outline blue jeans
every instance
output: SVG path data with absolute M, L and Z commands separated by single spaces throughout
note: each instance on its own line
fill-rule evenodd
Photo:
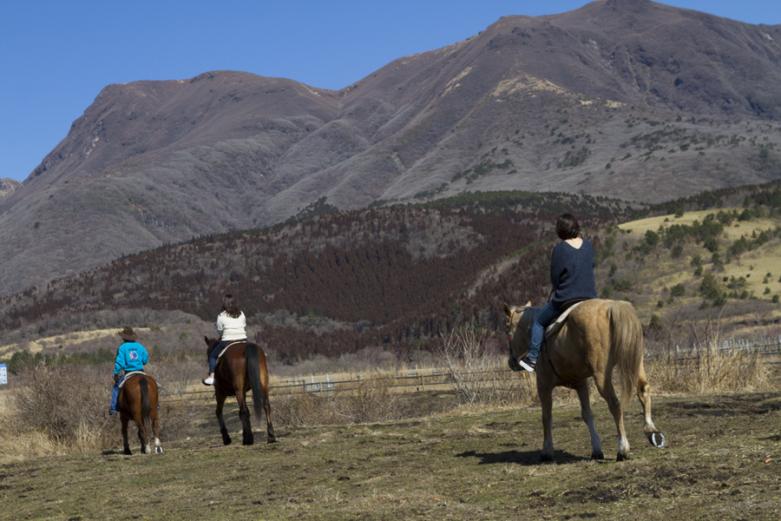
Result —
M 214 344 L 208 354 L 209 373 L 215 373 L 218 361 L 218 356 L 223 349 L 228 345 L 237 342 L 247 342 L 246 339 L 239 340 L 219 341 Z
M 110 411 L 117 411 L 118 399 L 119 391 L 120 391 L 119 387 L 120 379 L 115 382 L 112 391 L 110 406 Z
M 544 338 L 545 328 L 553 322 L 561 313 L 560 309 L 552 302 L 548 302 L 541 308 L 537 309 L 531 326 L 531 337 L 527 355 L 530 360 L 536 361 L 539 356 L 540 351 Z
M 228 342 L 217 341 L 211 348 L 208 353 L 208 365 L 210 374 L 215 372 L 218 360 L 218 356 L 220 352 Z

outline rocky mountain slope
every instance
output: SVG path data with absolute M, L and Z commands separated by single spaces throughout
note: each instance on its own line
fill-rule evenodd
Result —
M 12 179 L 8 178 L 0 178 L 0 200 L 8 196 L 14 192 L 20 185 L 20 183 Z
M 781 179 L 781 27 L 750 25 L 641 0 L 598 0 L 570 13 L 541 17 L 504 17 L 477 36 L 441 49 L 399 59 L 347 88 L 332 92 L 291 81 L 234 72 L 207 73 L 186 81 L 147 81 L 106 87 L 18 191 L 0 201 L 1 293 L 8 293 L 71 272 L 80 271 L 125 254 L 196 236 L 278 223 L 316 204 L 348 209 L 386 202 L 440 198 L 466 191 L 511 189 L 581 192 L 656 203 L 702 190 Z

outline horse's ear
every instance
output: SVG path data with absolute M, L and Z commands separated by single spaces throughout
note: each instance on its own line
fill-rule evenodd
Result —
M 532 307 L 532 303 L 529 299 L 529 302 L 528 300 L 524 307 Z
M 210 344 L 209 337 L 204 335 L 204 340 L 206 344 Z
M 512 312 L 512 311 L 508 304 L 505 303 L 503 307 L 504 307 L 504 311 L 506 315 L 510 316 Z

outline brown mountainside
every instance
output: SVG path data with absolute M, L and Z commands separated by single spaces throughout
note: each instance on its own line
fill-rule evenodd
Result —
M 379 202 L 432 199 L 475 190 L 570 191 L 657 202 L 706 190 L 781 178 L 781 67 L 781 27 L 755 26 L 641 0 L 602 0 L 562 15 L 539 17 L 505 17 L 475 37 L 441 49 L 399 59 L 341 91 L 322 90 L 291 81 L 234 72 L 212 72 L 184 81 L 146 81 L 106 87 L 66 136 L 16 192 L 0 201 L 1 294 L 100 264 L 117 256 L 200 235 L 275 224 L 319 201 L 347 210 Z

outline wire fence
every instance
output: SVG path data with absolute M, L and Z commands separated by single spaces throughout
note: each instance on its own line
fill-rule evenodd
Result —
M 306 378 L 295 378 L 282 381 L 270 386 L 270 394 L 274 396 L 286 396 L 306 394 L 321 395 L 356 392 L 366 385 L 381 384 L 392 392 L 405 393 L 417 393 L 437 391 L 452 391 L 456 384 L 452 372 L 442 368 L 420 370 L 410 370 L 399 374 L 365 377 L 358 375 L 352 378 L 333 379 L 330 375 L 314 376 Z M 781 355 L 781 336 L 756 341 L 728 340 L 717 344 L 715 349 L 722 352 L 739 351 L 753 352 L 763 356 L 774 356 Z M 214 392 L 211 388 L 200 390 L 186 390 L 178 392 L 169 392 L 163 387 L 161 391 L 161 403 L 206 401 L 212 399 Z M 493 385 L 502 378 L 511 378 L 509 369 L 499 366 L 494 369 L 478 371 L 459 371 L 459 377 L 462 381 L 466 379 L 471 382 L 489 382 Z M 713 345 L 684 348 L 676 348 L 672 352 L 656 353 L 652 352 L 646 353 L 646 359 L 651 360 L 670 356 L 677 360 L 695 359 L 707 351 L 713 352 Z M 507 379 L 508 387 L 512 385 L 511 380 Z M 777 360 L 770 363 L 779 364 L 781 360 Z

